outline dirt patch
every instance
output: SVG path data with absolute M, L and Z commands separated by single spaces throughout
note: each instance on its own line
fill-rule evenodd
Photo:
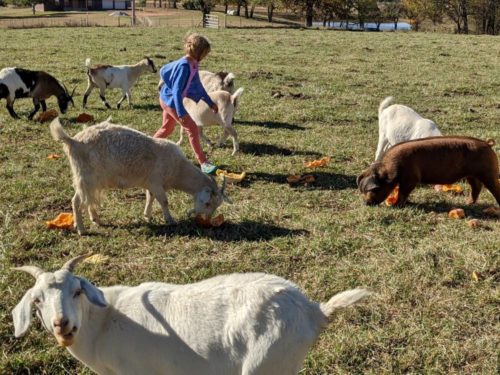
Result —
M 304 93 L 293 93 L 289 92 L 287 93 L 283 93 L 279 90 L 274 90 L 271 92 L 271 96 L 276 99 L 285 98 L 300 100 L 306 100 L 311 98 L 311 96 L 303 94 Z
M 267 79 L 272 79 L 273 77 L 273 73 L 269 72 L 264 72 L 266 71 L 258 70 L 260 71 L 256 71 L 248 73 L 249 78 L 252 79 L 262 78 Z

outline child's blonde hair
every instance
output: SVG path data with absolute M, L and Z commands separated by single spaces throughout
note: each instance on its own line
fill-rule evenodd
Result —
M 210 52 L 211 48 L 210 43 L 207 38 L 197 33 L 193 33 L 187 35 L 184 40 L 184 49 L 186 54 L 199 61 L 200 59 L 204 57 Z

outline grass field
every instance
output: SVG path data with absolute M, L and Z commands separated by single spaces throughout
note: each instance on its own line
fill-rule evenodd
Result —
M 91 251 L 110 256 L 110 263 L 83 265 L 77 270 L 97 285 L 132 284 L 153 280 L 175 283 L 187 283 L 230 272 L 265 271 L 293 280 L 312 300 L 325 301 L 340 290 L 362 286 L 376 293 L 364 304 L 337 314 L 308 355 L 301 374 L 494 374 L 498 371 L 499 327 L 499 269 L 500 223 L 481 212 L 495 203 L 491 193 L 483 191 L 476 206 L 465 206 L 465 197 L 435 192 L 430 185 L 417 188 L 410 197 L 412 203 L 402 209 L 363 206 L 354 178 L 373 161 L 377 139 L 377 106 L 388 94 L 436 122 L 444 134 L 500 139 L 500 44 L 495 37 L 413 33 L 357 33 L 304 30 L 226 30 L 206 32 L 213 43 L 212 52 L 201 68 L 234 71 L 238 86 L 246 88 L 235 121 L 241 144 L 241 154 L 231 158 L 231 145 L 209 152 L 212 161 L 232 171 L 248 171 L 246 182 L 228 188 L 234 204 L 219 207 L 228 222 L 219 229 L 198 229 L 184 214 L 191 204 L 190 196 L 176 192 L 169 193 L 171 212 L 180 223 L 175 227 L 165 227 L 156 203 L 152 225 L 141 220 L 145 194 L 139 190 L 109 192 L 100 212 L 106 227 L 90 227 L 90 236 L 79 237 L 73 233 L 46 230 L 44 222 L 71 208 L 71 176 L 67 159 L 47 160 L 48 153 L 62 153 L 62 146 L 51 139 L 47 125 L 25 120 L 32 107 L 30 100 L 17 100 L 15 107 L 24 120 L 14 121 L 0 102 L 0 374 L 91 374 L 45 332 L 36 318 L 26 337 L 14 340 L 10 312 L 33 282 L 32 277 L 9 270 L 12 266 L 35 264 L 53 271 L 71 256 Z M 133 63 L 147 53 L 159 66 L 182 55 L 181 41 L 186 29 L 59 28 L 1 31 L 0 67 L 18 66 L 49 71 L 81 95 L 85 89 L 84 59 L 91 56 L 94 63 Z M 94 91 L 86 111 L 101 121 L 112 115 L 113 120 L 151 134 L 161 125 L 161 114 L 156 95 L 157 75 L 143 76 L 132 93 L 134 109 L 105 110 Z M 286 175 L 308 172 L 302 161 L 331 155 L 330 166 L 313 171 L 318 181 L 310 187 L 294 188 L 287 186 Z M 464 207 L 467 217 L 480 219 L 484 228 L 470 229 L 465 222 L 446 218 L 452 207 Z M 61 118 L 66 131 L 73 135 L 83 128 L 74 121 L 82 109 L 79 95 L 75 108 Z M 108 92 L 108 101 L 117 103 L 119 92 Z M 206 131 L 214 139 L 221 130 L 214 127 Z M 194 158 L 186 142 L 183 149 L 190 159 Z M 281 99 L 271 96 L 276 90 L 285 95 Z M 48 107 L 57 107 L 52 97 Z

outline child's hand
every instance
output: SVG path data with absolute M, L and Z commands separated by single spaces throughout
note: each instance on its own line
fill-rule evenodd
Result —
M 219 110 L 217 104 L 213 103 L 212 107 L 211 105 L 211 109 L 214 113 L 218 113 Z

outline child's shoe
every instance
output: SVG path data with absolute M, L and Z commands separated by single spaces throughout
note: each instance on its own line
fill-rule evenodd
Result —
M 207 161 L 207 162 L 201 164 L 201 169 L 203 173 L 207 174 L 211 174 L 215 173 L 218 168 L 218 167 Z

